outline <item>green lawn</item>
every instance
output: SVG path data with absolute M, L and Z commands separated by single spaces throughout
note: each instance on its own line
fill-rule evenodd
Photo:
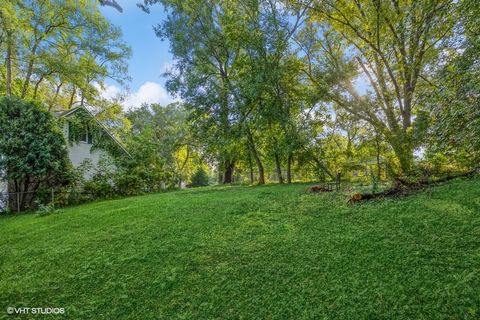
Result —
M 48 315 L 47 319 L 392 319 L 480 319 L 480 179 L 472 180 L 457 180 L 404 199 L 373 202 L 347 206 L 345 194 L 304 194 L 305 185 L 250 187 L 212 187 L 93 203 L 70 208 L 45 216 L 33 214 L 0 218 L 0 317 L 15 318 L 6 314 L 6 307 L 65 307 L 65 316 Z M 30 316 L 17 316 L 27 320 Z

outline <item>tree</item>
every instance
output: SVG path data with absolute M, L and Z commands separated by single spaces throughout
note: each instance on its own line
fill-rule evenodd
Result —
M 19 203 L 11 202 L 15 208 L 19 206 L 21 210 L 30 207 L 35 194 L 40 187 L 50 186 L 67 183 L 71 166 L 67 154 L 64 137 L 53 116 L 39 102 L 27 101 L 14 97 L 2 97 L 0 101 L 0 171 L 7 173 L 5 179 L 9 182 L 9 192 L 19 192 Z
M 120 12 L 123 12 L 123 10 L 121 6 L 114 0 L 99 0 L 100 4 L 103 6 L 110 6 L 116 9 Z
M 439 153 L 463 166 L 470 167 L 478 166 L 480 162 L 480 67 L 478 59 L 480 52 L 480 9 L 476 1 L 466 0 L 460 2 L 459 11 L 459 18 L 456 28 L 461 31 L 450 38 L 443 48 L 448 54 L 443 55 L 443 61 L 436 66 L 433 80 L 422 90 L 423 96 L 421 102 L 425 112 L 430 112 L 432 117 L 429 130 L 429 143 L 426 147 L 429 155 Z
M 5 91 L 8 96 L 12 95 L 12 64 L 15 46 L 14 31 L 18 26 L 18 20 L 15 14 L 15 8 L 14 1 L 8 1 L 3 2 L 5 3 L 0 7 L 0 24 L 1 28 L 0 35 L 0 43 L 1 47 L 5 52 Z
M 132 128 L 132 134 L 128 136 L 126 140 L 129 147 L 133 152 L 133 162 L 146 167 L 151 166 L 152 170 L 157 170 L 164 173 L 163 182 L 169 182 L 180 185 L 188 180 L 200 159 L 196 144 L 190 132 L 188 125 L 187 113 L 182 104 L 172 104 L 165 106 L 157 104 L 144 105 L 139 109 L 130 112 L 126 115 L 131 122 Z
M 254 139 L 255 135 L 251 127 L 255 127 L 258 138 L 264 141 L 264 153 L 274 159 L 275 169 L 277 178 L 280 183 L 284 182 L 282 166 L 287 163 L 286 181 L 291 183 L 291 167 L 294 153 L 299 150 L 298 127 L 297 121 L 300 113 L 305 109 L 304 89 L 301 79 L 301 65 L 294 49 L 292 41 L 303 22 L 307 8 L 303 6 L 297 6 L 274 0 L 259 2 L 240 1 L 240 5 L 236 7 L 237 16 L 245 16 L 242 31 L 242 48 L 244 53 L 243 62 L 245 70 L 238 82 L 241 111 L 241 122 L 247 134 L 250 149 L 259 169 L 259 182 L 264 183 L 263 172 L 264 170 L 258 146 Z
M 413 161 L 413 152 L 418 143 L 415 139 L 415 118 L 417 95 L 417 89 L 428 76 L 428 69 L 438 61 L 438 45 L 452 33 L 455 19 L 455 2 L 450 0 L 405 2 L 399 1 L 333 1 L 328 0 L 315 2 L 311 11 L 315 20 L 324 22 L 318 45 L 329 58 L 331 65 L 338 76 L 329 97 L 341 107 L 374 126 L 390 144 L 398 159 L 402 172 L 406 174 L 411 172 Z M 369 81 L 370 91 L 366 94 L 360 94 L 352 81 L 359 72 Z M 350 69 L 350 76 L 341 76 L 345 71 Z M 339 52 L 342 43 L 345 43 L 343 52 Z
M 235 166 L 243 159 L 238 158 L 245 153 L 236 151 L 246 144 L 248 151 L 248 158 L 256 163 L 258 170 L 258 184 L 265 184 L 264 156 L 274 157 L 277 175 L 282 182 L 282 165 L 287 162 L 287 180 L 291 181 L 291 165 L 296 145 L 295 118 L 302 106 L 294 100 L 302 95 L 295 92 L 300 70 L 290 41 L 303 20 L 306 10 L 305 6 L 295 6 L 274 0 L 264 1 L 211 1 L 208 6 L 203 2 L 193 1 L 145 1 L 144 10 L 154 3 L 162 3 L 171 14 L 167 20 L 155 29 L 161 38 L 168 38 L 177 62 L 168 76 L 167 88 L 182 97 L 192 111 L 194 129 L 205 141 L 210 153 L 215 154 L 219 166 L 222 170 L 221 177 L 224 183 L 231 182 Z M 247 143 L 237 143 L 242 140 Z
M 112 25 L 99 13 L 96 1 L 87 0 L 75 1 L 44 0 L 40 1 L 26 0 L 15 1 L 9 0 L 0 5 L 0 23 L 2 27 L 0 34 L 0 52 L 6 57 L 0 82 L 0 93 L 12 94 L 25 98 L 40 99 L 48 103 L 50 109 L 55 108 L 66 109 L 71 107 L 79 95 L 82 102 L 86 99 L 92 100 L 98 96 L 98 85 L 102 86 L 105 78 L 111 78 L 122 84 L 128 80 L 126 64 L 126 60 L 130 54 L 130 48 L 122 42 L 120 29 Z
M 195 119 L 192 123 L 192 128 L 198 136 L 203 137 L 204 143 L 210 154 L 214 154 L 222 179 L 221 183 L 232 183 L 236 160 L 236 145 L 239 130 L 238 117 L 232 83 L 237 70 L 237 60 L 239 56 L 238 42 L 230 41 L 229 33 L 235 31 L 234 27 L 237 17 L 221 5 L 227 2 L 217 1 L 211 1 L 207 4 L 203 1 L 194 0 L 186 1 L 169 1 L 146 1 L 147 4 L 161 3 L 170 13 L 165 21 L 155 28 L 157 35 L 170 41 L 171 49 L 175 59 L 174 71 L 168 73 L 167 90 L 180 96 Z M 148 11 L 148 7 L 142 7 Z

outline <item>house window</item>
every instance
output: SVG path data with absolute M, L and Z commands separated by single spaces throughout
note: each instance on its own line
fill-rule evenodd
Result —
M 88 139 L 87 141 L 88 137 L 88 131 L 86 128 L 81 134 L 80 132 L 80 137 L 79 141 L 82 142 L 87 143 Z
M 93 140 L 92 139 L 92 134 L 88 128 L 88 126 L 80 135 L 80 142 L 89 143 L 87 144 L 92 144 Z
M 92 144 L 92 132 L 88 131 L 87 132 L 87 142 L 88 144 Z

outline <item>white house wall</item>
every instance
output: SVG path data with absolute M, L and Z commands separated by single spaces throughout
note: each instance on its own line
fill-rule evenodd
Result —
M 7 182 L 4 180 L 3 175 L 0 174 L 0 212 L 4 211 L 7 207 L 8 203 L 7 202 L 8 197 L 7 193 L 8 191 L 7 186 Z
M 106 152 L 99 149 L 91 150 L 92 145 L 84 142 L 79 142 L 78 144 L 68 145 L 68 152 L 69 158 L 75 168 L 76 168 L 82 164 L 86 161 L 90 162 L 92 166 L 92 170 L 86 171 L 83 176 L 87 179 L 93 178 L 92 177 L 95 172 L 95 167 L 96 169 L 101 158 L 108 156 Z
M 6 179 L 5 178 L 5 171 L 0 169 L 0 212 L 1 212 L 7 209 L 8 205 L 8 183 Z M 0 155 L 0 159 L 4 156 Z
M 92 178 L 94 174 L 100 160 L 101 159 L 109 156 L 107 152 L 103 150 L 99 149 L 92 150 L 92 144 L 85 142 L 79 141 L 81 142 L 75 143 L 67 142 L 68 151 L 68 155 L 72 165 L 76 168 L 85 163 L 85 161 L 89 161 L 91 165 L 91 170 L 86 170 L 84 173 L 84 178 L 88 180 Z M 63 133 L 66 141 L 69 141 L 69 126 L 67 120 L 63 127 Z

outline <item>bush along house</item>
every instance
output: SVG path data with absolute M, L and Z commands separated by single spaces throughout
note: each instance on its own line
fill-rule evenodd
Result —
M 109 131 L 107 127 L 97 120 L 93 114 L 85 106 L 79 106 L 66 111 L 54 113 L 65 139 L 68 157 L 74 169 L 82 167 L 81 171 L 85 180 L 91 179 L 98 170 L 101 159 L 106 159 L 110 157 L 114 154 L 117 156 L 130 156 L 128 152 L 117 138 Z M 0 172 L 0 213 L 8 208 L 14 211 L 20 211 L 19 208 L 27 208 L 31 206 L 35 195 L 22 195 L 23 199 L 21 205 L 11 181 L 7 181 L 6 172 Z M 30 198 L 30 200 L 24 201 L 25 197 Z

